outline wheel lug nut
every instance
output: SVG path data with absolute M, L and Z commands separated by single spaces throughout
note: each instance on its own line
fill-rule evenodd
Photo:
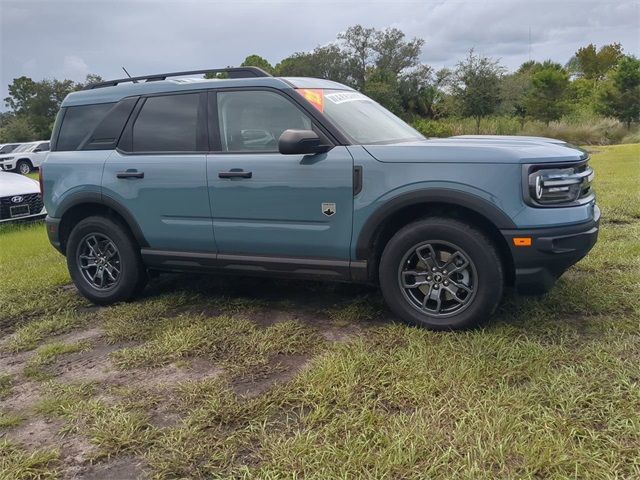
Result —
M 437 285 L 436 283 L 433 287 L 434 289 L 438 289 L 439 287 L 438 283 Z
M 436 272 L 437 270 L 434 266 L 432 269 L 433 272 Z
M 445 281 L 443 282 L 446 287 L 449 283 L 448 281 L 447 281 Z

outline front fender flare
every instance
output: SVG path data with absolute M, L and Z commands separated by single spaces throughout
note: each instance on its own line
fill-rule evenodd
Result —
M 372 241 L 379 230 L 390 217 L 404 208 L 413 205 L 434 203 L 447 204 L 462 207 L 472 211 L 488 220 L 498 229 L 515 229 L 516 226 L 509 216 L 496 206 L 480 196 L 458 190 L 442 188 L 435 188 L 431 189 L 424 189 L 405 193 L 388 200 L 371 214 L 360 231 L 356 245 L 356 260 L 363 260 L 368 258 Z

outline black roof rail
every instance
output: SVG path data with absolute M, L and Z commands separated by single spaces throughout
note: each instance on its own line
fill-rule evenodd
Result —
M 228 74 L 228 78 L 242 78 L 271 77 L 269 73 L 257 67 L 249 66 L 245 67 L 234 67 L 177 72 L 166 73 L 118 79 L 95 83 L 87 85 L 84 90 L 115 86 L 121 83 L 131 82 L 136 83 L 139 81 L 149 82 L 154 81 L 164 80 L 170 77 L 205 74 L 210 73 L 224 73 Z

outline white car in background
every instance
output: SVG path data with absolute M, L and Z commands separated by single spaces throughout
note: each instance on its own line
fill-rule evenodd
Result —
M 0 223 L 19 220 L 42 218 L 46 215 L 46 211 L 44 207 L 40 187 L 38 182 L 26 176 L 14 173 L 0 171 Z
M 49 141 L 37 141 L 20 145 L 16 149 L 9 153 L 0 155 L 0 170 L 10 171 L 14 170 L 22 174 L 27 174 L 35 168 L 39 168 L 49 151 L 50 147 Z

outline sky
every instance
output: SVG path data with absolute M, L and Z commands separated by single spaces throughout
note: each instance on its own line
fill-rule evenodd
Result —
M 25 75 L 37 80 L 44 78 L 68 78 L 79 82 L 89 73 L 99 74 L 106 79 L 123 77 L 122 66 L 135 75 L 239 65 L 248 54 L 260 54 L 273 64 L 296 51 L 306 51 L 335 40 L 336 34 L 355 24 L 379 28 L 392 27 L 401 29 L 408 36 L 425 39 L 422 61 L 437 68 L 454 65 L 472 48 L 482 54 L 498 59 L 511 71 L 528 59 L 541 60 L 550 59 L 564 64 L 579 47 L 592 43 L 598 46 L 614 42 L 621 42 L 626 53 L 640 56 L 640 0 L 364 0 L 266 0 L 203 0 L 199 1 L 105 0 L 0 0 L 0 110 L 6 110 L 3 100 L 13 78 Z

